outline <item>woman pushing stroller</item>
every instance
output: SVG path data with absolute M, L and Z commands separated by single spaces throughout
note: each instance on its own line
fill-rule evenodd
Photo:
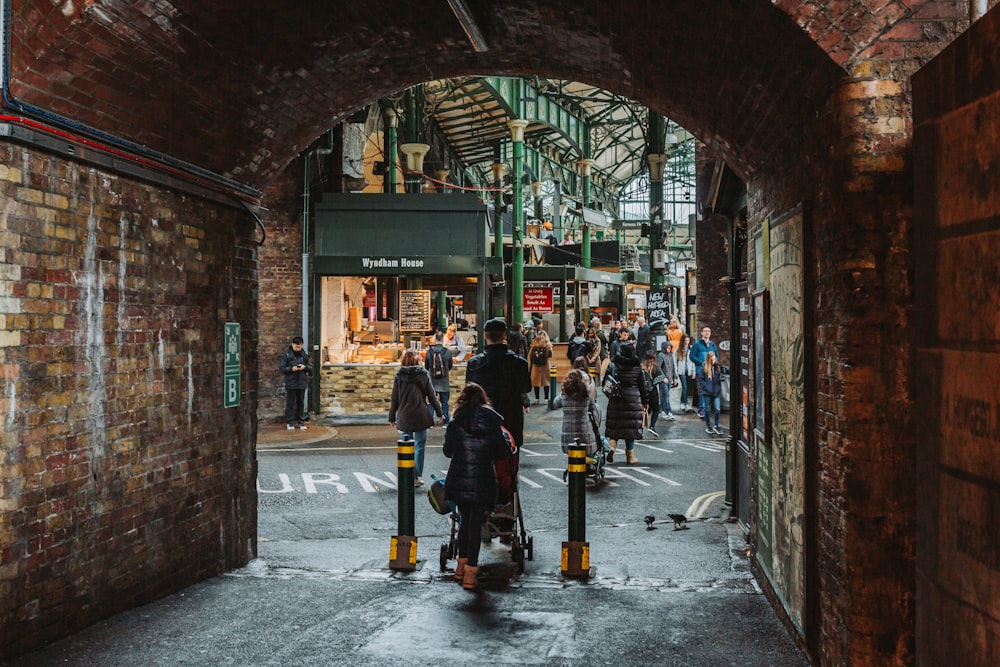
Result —
M 493 509 L 497 500 L 498 483 L 494 465 L 495 461 L 511 456 L 511 448 L 502 431 L 503 418 L 490 405 L 485 391 L 477 383 L 468 383 L 459 396 L 455 411 L 446 430 L 443 454 L 451 460 L 445 481 L 445 498 L 457 504 L 462 518 L 458 532 L 456 578 L 466 590 L 475 590 L 477 586 L 478 561 L 484 515 Z

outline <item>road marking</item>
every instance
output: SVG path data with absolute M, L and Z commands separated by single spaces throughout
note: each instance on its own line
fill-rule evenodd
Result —
M 674 454 L 674 450 L 667 449 L 650 445 L 643 442 L 638 442 L 635 444 L 641 445 L 646 448 L 652 450 L 670 454 Z
M 725 496 L 725 491 L 705 494 L 696 498 L 691 504 L 684 515 L 690 520 L 703 518 L 712 502 Z

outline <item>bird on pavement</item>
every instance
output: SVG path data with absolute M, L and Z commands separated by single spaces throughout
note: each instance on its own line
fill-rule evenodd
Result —
M 687 523 L 687 518 L 682 514 L 678 514 L 670 513 L 668 515 L 670 519 L 674 521 L 675 526 L 674 530 L 682 530 L 687 528 L 686 521 Z
M 653 524 L 655 520 L 655 515 L 648 515 L 644 517 L 644 519 L 648 530 L 654 530 L 657 528 Z

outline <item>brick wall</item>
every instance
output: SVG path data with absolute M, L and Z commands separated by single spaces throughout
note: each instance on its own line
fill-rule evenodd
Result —
M 302 177 L 303 171 L 302 160 L 297 160 L 290 165 L 265 193 L 264 205 L 267 211 L 263 218 L 266 235 L 265 243 L 259 248 L 259 276 L 260 286 L 259 311 L 261 375 L 258 415 L 264 421 L 283 419 L 285 397 L 283 378 L 278 369 L 278 360 L 290 343 L 291 336 L 301 335 L 302 309 Z
M 246 213 L 119 177 L 9 143 L 0 143 L 0 430 L 0 658 L 55 639 L 119 611 L 149 601 L 247 562 L 255 553 L 256 320 L 255 227 Z M 242 324 L 242 394 L 239 408 L 223 409 L 223 324 L 229 320 Z
M 996 48 L 1000 38 L 1000 10 L 994 10 L 914 77 L 914 148 L 917 212 L 914 224 L 917 305 L 921 335 L 915 339 L 917 365 L 912 381 L 916 409 L 918 486 L 915 547 L 917 555 L 917 661 L 919 665 L 959 664 L 977 667 L 995 664 L 1000 654 L 1000 510 L 1000 386 L 993 380 L 1000 372 L 1000 174 L 1000 71 L 996 66 Z
M 712 331 L 712 339 L 717 344 L 730 339 L 730 307 L 731 299 L 727 285 L 719 281 L 729 275 L 728 240 L 731 221 L 727 216 L 720 214 L 711 214 L 697 223 L 696 253 L 697 275 L 696 319 L 697 325 L 694 331 L 689 332 L 694 342 L 700 338 L 700 330 L 707 325 Z M 720 350 L 720 363 L 725 366 L 729 364 L 729 351 Z

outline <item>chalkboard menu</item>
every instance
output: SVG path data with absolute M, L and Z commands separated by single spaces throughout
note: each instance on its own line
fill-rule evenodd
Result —
M 425 332 L 430 330 L 431 306 L 431 290 L 400 290 L 399 295 L 399 328 L 400 332 L 411 331 Z
M 650 289 L 647 293 L 646 309 L 647 313 L 646 320 L 652 322 L 657 319 L 668 320 L 670 315 L 670 307 L 669 290 L 664 289 L 660 290 L 656 290 Z

